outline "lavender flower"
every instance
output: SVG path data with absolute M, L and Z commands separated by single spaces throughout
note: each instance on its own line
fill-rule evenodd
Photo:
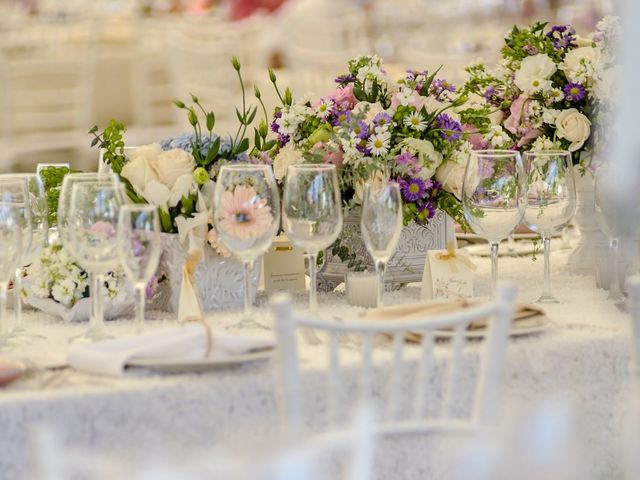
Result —
M 276 120 L 282 117 L 282 110 L 277 110 L 274 115 L 274 119 L 271 123 L 270 127 L 273 133 L 279 133 L 279 128 L 280 128 Z
M 523 47 L 523 49 L 527 54 L 532 56 L 536 55 L 540 53 L 539 49 L 535 46 L 529 43 Z
M 581 84 L 577 83 L 567 83 L 563 89 L 566 101 L 567 100 L 575 103 L 581 101 L 585 96 L 585 89 Z
M 352 83 L 356 81 L 356 76 L 352 74 L 345 74 L 347 75 L 342 75 L 335 78 L 335 83 L 342 84 Z
M 383 112 L 381 112 L 376 115 L 373 119 L 373 124 L 377 127 L 381 127 L 388 126 L 391 122 L 391 118 L 387 113 Z
M 414 202 L 422 198 L 426 190 L 426 187 L 424 181 L 418 177 L 413 177 L 408 180 L 400 179 L 399 182 L 402 192 L 403 196 L 406 200 L 410 202 Z
M 360 120 L 353 130 L 357 137 L 361 139 L 367 139 L 369 135 L 369 129 L 366 123 L 362 120 Z
M 181 149 L 190 153 L 193 153 L 193 146 L 196 140 L 194 133 L 182 133 L 176 137 L 165 139 L 159 142 L 163 150 L 177 149 Z M 207 134 L 203 134 L 201 137 L 200 153 L 204 156 L 206 156 L 210 147 L 218 137 L 217 135 L 213 134 L 210 138 Z M 231 149 L 231 142 L 229 138 L 223 138 L 220 143 L 219 154 L 222 155 L 229 153 Z
M 422 167 L 418 162 L 417 158 L 409 152 L 406 151 L 396 157 L 396 164 L 397 166 L 405 168 L 407 173 L 410 175 L 415 175 L 419 174 L 422 169 Z
M 290 136 L 288 135 L 286 135 L 278 134 L 277 140 L 280 147 L 283 147 L 288 144 L 290 140 Z
M 448 91 L 446 92 L 455 93 L 456 89 L 454 85 L 443 79 L 437 79 L 432 82 L 430 89 L 430 93 L 435 96 L 439 98 L 443 92 Z
M 548 38 L 552 39 L 555 48 L 558 50 L 577 47 L 577 42 L 576 32 L 574 28 L 569 25 L 557 25 L 552 27 L 550 31 L 546 34 Z
M 439 133 L 442 139 L 452 142 L 460 139 L 462 135 L 462 127 L 460 123 L 452 119 L 448 114 L 442 113 L 436 117 L 436 121 L 437 121 L 441 130 Z
M 347 110 L 343 110 L 345 111 L 336 111 L 334 115 L 332 116 L 331 121 L 332 125 L 335 126 L 347 124 L 351 121 L 351 112 Z
M 436 208 L 434 203 L 432 199 L 429 199 L 427 202 L 423 203 L 418 206 L 418 214 L 417 219 L 418 223 L 426 223 L 432 218 L 433 218 L 436 212 Z

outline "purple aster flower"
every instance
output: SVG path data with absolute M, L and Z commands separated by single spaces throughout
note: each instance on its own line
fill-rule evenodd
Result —
M 366 156 L 371 156 L 371 152 L 367 147 L 367 142 L 365 141 L 363 141 L 356 145 L 356 149 L 361 153 Z
M 496 106 L 500 106 L 503 100 L 498 90 L 494 86 L 489 86 L 483 93 L 482 95 L 485 100 L 492 105 Z
M 439 133 L 442 139 L 452 142 L 460 139 L 462 135 L 462 127 L 460 123 L 452 119 L 448 114 L 442 113 L 436 117 L 436 121 L 437 121 L 441 130 Z
M 402 192 L 403 196 L 406 200 L 410 202 L 414 202 L 420 199 L 424 194 L 426 190 L 425 184 L 421 178 L 417 177 L 413 177 L 408 180 L 400 179 L 399 182 Z
M 391 118 L 387 113 L 383 112 L 381 112 L 376 115 L 373 119 L 373 124 L 376 126 L 385 126 L 390 124 L 391 122 Z
M 351 74 L 345 74 L 347 75 L 342 75 L 335 78 L 335 83 L 341 84 L 352 83 L 356 80 L 356 79 L 355 75 Z
M 369 135 L 369 129 L 366 123 L 362 120 L 360 120 L 353 130 L 357 137 L 361 139 L 367 139 Z
M 443 79 L 437 79 L 432 82 L 430 89 L 431 94 L 437 96 L 435 97 L 440 97 L 441 94 L 446 91 L 453 93 L 455 93 L 456 89 L 454 85 Z
M 276 111 L 274 115 L 274 119 L 271 123 L 270 127 L 273 133 L 279 133 L 279 126 L 277 123 L 277 119 L 281 118 L 282 114 L 282 111 L 278 110 L 279 111 Z
M 406 168 L 406 172 L 410 175 L 417 175 L 422 170 L 422 166 L 418 162 L 416 157 L 409 152 L 406 151 L 396 157 L 396 163 L 398 166 Z
M 576 39 L 577 41 L 576 33 L 575 29 L 569 25 L 557 25 L 552 27 L 550 31 L 546 34 L 548 38 L 552 39 L 555 48 L 558 50 L 577 47 Z
M 345 111 L 336 111 L 331 120 L 332 125 L 336 126 L 341 125 L 348 124 L 351 120 L 351 112 L 347 110 L 343 110 Z
M 577 83 L 567 83 L 563 89 L 563 91 L 567 100 L 573 102 L 578 102 L 583 99 L 584 99 L 585 95 L 585 89 L 581 84 Z
M 427 223 L 431 218 L 433 218 L 436 212 L 436 208 L 434 204 L 432 198 L 426 202 L 419 205 L 418 208 L 419 221 L 423 223 Z
M 282 147 L 289 143 L 290 139 L 289 135 L 286 135 L 278 134 L 278 136 L 277 140 L 280 147 Z

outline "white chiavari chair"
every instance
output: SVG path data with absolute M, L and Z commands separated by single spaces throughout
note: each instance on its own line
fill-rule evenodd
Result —
M 378 426 L 381 433 L 390 435 L 435 432 L 473 432 L 479 425 L 490 422 L 498 408 L 497 402 L 508 334 L 513 314 L 516 291 L 514 287 L 502 286 L 496 301 L 464 310 L 417 320 L 380 322 L 365 321 L 335 322 L 295 314 L 292 310 L 290 299 L 285 293 L 274 296 L 272 302 L 277 322 L 277 333 L 281 358 L 282 394 L 284 412 L 290 434 L 294 436 L 302 432 L 307 416 L 303 409 L 304 398 L 302 369 L 303 364 L 298 346 L 299 333 L 305 329 L 313 329 L 326 339 L 327 368 L 326 373 L 326 423 L 340 422 L 345 415 L 345 400 L 353 395 L 353 381 L 348 374 L 357 373 L 358 391 L 364 402 L 379 402 L 376 406 L 381 412 Z M 474 345 L 469 357 L 465 357 L 466 329 L 470 323 L 488 318 L 489 324 L 486 342 L 482 345 Z M 442 329 L 452 329 L 451 343 L 447 348 L 449 356 L 445 369 L 438 370 L 435 352 L 435 332 Z M 374 349 L 376 340 L 382 335 L 390 337 L 390 358 L 386 362 L 389 367 L 388 376 L 374 364 Z M 346 335 L 357 336 L 361 343 L 355 365 L 340 360 L 348 352 L 340 347 L 340 341 Z M 468 381 L 469 404 L 462 414 L 456 398 L 462 381 Z M 403 378 L 408 373 L 415 392 L 404 397 L 401 388 Z M 409 333 L 421 335 L 419 347 L 405 347 L 405 339 Z M 439 412 L 430 411 L 428 403 L 439 399 Z M 410 353 L 417 354 L 417 364 L 408 363 Z M 466 377 L 474 366 L 478 369 L 474 379 Z M 433 377 L 439 371 L 441 375 L 440 383 L 434 383 Z
M 634 381 L 638 381 L 640 370 L 640 276 L 636 276 L 630 277 L 627 283 L 629 294 L 629 311 L 631 316 L 632 340 L 632 350 L 630 370 L 634 376 Z

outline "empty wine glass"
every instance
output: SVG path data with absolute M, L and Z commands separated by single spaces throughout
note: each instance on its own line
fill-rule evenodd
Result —
M 135 204 L 121 206 L 118 227 L 119 255 L 120 261 L 125 273 L 135 288 L 138 303 L 136 313 L 136 327 L 138 331 L 142 330 L 144 324 L 145 308 L 147 286 L 157 269 L 161 253 L 159 217 L 157 207 L 152 205 L 142 205 Z
M 46 194 L 42 180 L 38 174 L 5 174 L 0 176 L 0 182 L 20 180 L 26 182 L 31 225 L 31 241 L 28 248 L 24 249 L 21 253 L 18 266 L 15 271 L 13 282 L 14 300 L 14 311 L 15 323 L 11 333 L 11 342 L 16 343 L 27 343 L 36 338 L 44 337 L 28 332 L 24 326 L 22 312 L 22 279 L 24 268 L 34 262 L 47 242 L 48 234 L 48 210 Z
M 22 209 L 18 203 L 4 200 L 11 200 L 11 195 L 2 195 L 0 199 L 0 350 L 5 350 L 9 348 L 7 343 L 8 333 L 8 328 L 6 312 L 6 306 L 8 285 L 14 272 L 18 265 L 23 241 L 22 236 L 24 229 L 24 216 Z
M 317 257 L 319 252 L 334 243 L 340 234 L 343 224 L 342 206 L 336 169 L 333 164 L 300 164 L 288 166 L 283 193 L 283 229 L 294 245 L 304 250 L 308 257 L 310 280 L 310 290 L 309 305 L 312 312 L 317 311 Z
M 280 199 L 274 175 L 270 165 L 237 164 L 224 166 L 220 169 L 214 193 L 214 203 L 215 207 L 214 224 L 219 240 L 226 249 L 233 253 L 242 261 L 244 268 L 244 313 L 242 319 L 235 327 L 264 327 L 251 318 L 253 265 L 255 260 L 265 253 L 272 244 L 280 226 Z
M 66 227 L 69 242 L 81 267 L 94 275 L 96 285 L 104 285 L 104 274 L 117 267 L 118 263 L 118 253 L 117 230 L 120 209 L 123 203 L 124 194 L 122 184 L 110 182 L 78 182 L 73 185 Z M 83 335 L 73 338 L 73 341 L 89 342 L 98 341 L 109 337 L 104 332 L 103 324 L 104 316 L 102 299 L 92 291 L 91 295 L 95 316 L 91 319 L 88 331 Z
M 541 235 L 544 248 L 544 281 L 542 294 L 537 301 L 545 303 L 558 303 L 551 291 L 550 272 L 550 242 L 553 235 L 560 233 L 572 218 L 576 207 L 576 196 L 571 153 L 567 151 L 550 150 L 546 151 L 525 152 L 524 157 L 524 164 L 528 182 L 527 204 L 524 219 L 530 228 Z
M 377 307 L 383 306 L 384 285 L 384 277 L 386 265 L 396 248 L 402 231 L 403 209 L 400 189 L 396 182 L 371 182 L 364 187 L 363 201 L 361 221 L 361 228 L 365 244 L 369 253 L 374 260 L 378 278 L 377 301 Z
M 497 280 L 499 243 L 508 237 L 521 221 L 525 212 L 527 188 L 523 165 L 519 152 L 508 150 L 480 150 L 472 152 L 467 163 L 462 190 L 462 200 L 465 219 L 476 234 L 488 240 L 491 247 L 492 273 L 491 286 L 491 295 L 495 295 Z
M 60 190 L 57 211 L 56 220 L 58 236 L 63 246 L 68 253 L 78 264 L 79 260 L 73 247 L 69 236 L 68 219 L 68 214 L 71 204 L 72 189 L 74 184 L 84 182 L 105 182 L 120 185 L 119 177 L 112 173 L 97 173 L 70 173 L 65 175 Z M 96 305 L 96 301 L 100 303 L 100 309 L 102 309 L 103 286 L 93 273 L 89 272 L 89 276 L 90 296 L 96 298 L 91 302 L 90 323 L 95 324 L 99 323 L 96 317 L 96 313 L 93 308 Z

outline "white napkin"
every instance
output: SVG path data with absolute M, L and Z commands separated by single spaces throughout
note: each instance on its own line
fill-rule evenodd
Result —
M 91 373 L 115 376 L 123 375 L 127 362 L 133 359 L 144 359 L 157 358 L 181 360 L 204 358 L 207 351 L 207 332 L 204 325 L 197 323 L 188 324 L 129 337 L 84 345 L 75 345 L 70 348 L 67 357 L 68 364 L 75 369 Z M 223 332 L 213 331 L 211 349 L 208 358 L 222 358 L 274 347 L 276 342 L 270 338 L 235 335 Z

